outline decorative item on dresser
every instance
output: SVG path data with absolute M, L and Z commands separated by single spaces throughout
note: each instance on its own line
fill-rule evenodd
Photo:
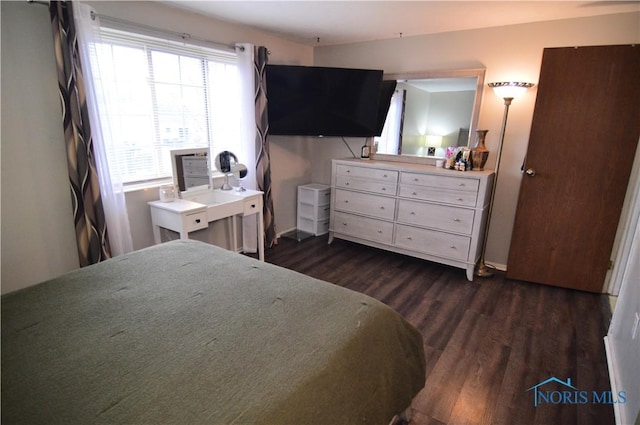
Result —
M 492 171 L 457 172 L 428 165 L 372 160 L 345 159 L 332 161 L 332 194 L 329 243 L 338 238 L 466 269 L 467 280 L 472 281 L 475 267 L 480 255 L 489 199 L 494 175 Z

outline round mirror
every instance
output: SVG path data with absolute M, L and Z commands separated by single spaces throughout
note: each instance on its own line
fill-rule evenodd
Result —
M 233 188 L 229 183 L 229 176 L 235 176 L 238 180 L 244 178 L 248 173 L 248 169 L 244 164 L 240 164 L 235 154 L 228 151 L 224 151 L 215 156 L 215 166 L 217 170 L 225 175 L 225 180 L 221 189 L 224 190 L 230 190 Z M 241 191 L 245 190 L 240 183 L 236 190 Z

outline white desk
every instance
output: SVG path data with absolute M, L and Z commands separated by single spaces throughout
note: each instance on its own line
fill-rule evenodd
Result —
M 187 239 L 190 232 L 208 228 L 210 222 L 231 217 L 232 235 L 232 248 L 234 252 L 238 252 L 237 241 L 237 229 L 236 220 L 237 216 L 247 216 L 258 214 L 257 220 L 258 224 L 258 251 L 260 260 L 264 262 L 263 191 L 248 190 L 240 192 L 234 190 L 226 191 L 217 189 L 197 191 L 192 194 L 185 194 L 182 199 L 178 199 L 172 202 L 153 201 L 149 202 L 151 212 L 154 240 L 156 244 L 161 243 L 160 228 L 165 228 L 179 233 L 181 239 Z

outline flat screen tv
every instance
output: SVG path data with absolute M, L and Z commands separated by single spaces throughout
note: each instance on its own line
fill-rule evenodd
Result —
M 324 136 L 369 137 L 376 135 L 378 125 L 379 103 L 383 71 L 375 70 L 283 65 L 266 65 L 266 75 L 269 127 L 269 134 L 276 135 Z

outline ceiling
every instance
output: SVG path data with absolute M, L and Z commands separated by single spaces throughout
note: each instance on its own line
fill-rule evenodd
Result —
M 491 27 L 551 20 L 640 11 L 640 1 L 549 1 L 545 0 L 529 1 L 392 1 L 303 1 L 244 1 L 240 0 L 206 1 L 167 0 L 163 3 L 233 23 L 246 25 L 291 41 L 312 46 L 340 44 Z

